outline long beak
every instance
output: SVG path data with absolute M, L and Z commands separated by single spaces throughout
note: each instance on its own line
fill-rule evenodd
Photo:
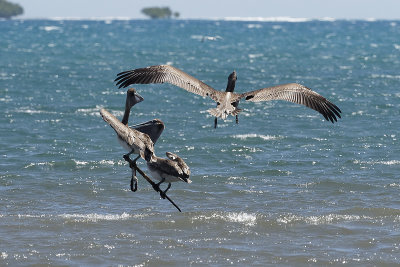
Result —
M 135 93 L 135 99 L 137 103 L 142 102 L 144 99 L 142 96 L 137 93 Z

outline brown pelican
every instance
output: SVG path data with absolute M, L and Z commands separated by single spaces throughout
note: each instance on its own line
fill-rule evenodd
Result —
M 138 124 L 129 127 L 135 129 L 143 133 L 148 134 L 152 141 L 155 143 L 165 128 L 164 124 L 161 120 L 157 119 L 153 119 L 153 120 Z M 130 114 L 131 108 L 138 103 L 142 102 L 144 100 L 143 97 L 138 94 L 134 88 L 129 88 L 127 91 L 126 101 L 124 114 L 121 122 L 128 127 L 128 122 Z
M 117 134 L 119 142 L 129 153 L 123 156 L 128 158 L 132 153 L 140 155 L 132 161 L 135 162 L 141 157 L 147 161 L 153 160 L 154 154 L 154 144 L 150 137 L 146 134 L 134 129 L 131 129 L 121 122 L 114 116 L 105 109 L 101 109 L 100 113 L 104 120 L 114 129 Z M 135 188 L 133 188 L 133 180 L 136 180 L 135 172 L 132 173 L 131 187 L 132 191 L 136 191 L 137 187 L 137 180 L 135 183 Z
M 186 163 L 177 155 L 170 152 L 166 152 L 167 159 L 161 158 L 153 155 L 153 161 L 148 161 L 147 164 L 150 173 L 153 178 L 161 181 L 153 186 L 156 191 L 160 191 L 160 196 L 165 199 L 165 195 L 171 186 L 171 182 L 182 181 L 187 183 L 191 183 L 191 180 L 189 178 L 190 174 L 190 170 Z M 168 187 L 163 191 L 159 189 L 159 185 L 164 182 L 168 182 Z
M 242 110 L 236 107 L 241 99 L 253 102 L 276 100 L 284 100 L 303 105 L 315 110 L 323 115 L 326 120 L 333 122 L 337 121 L 336 116 L 340 118 L 341 110 L 334 104 L 322 96 L 308 88 L 300 84 L 294 83 L 285 84 L 274 86 L 239 94 L 233 92 L 235 87 L 237 76 L 235 71 L 229 75 L 227 87 L 225 92 L 216 90 L 208 85 L 177 68 L 167 65 L 158 65 L 121 72 L 117 76 L 116 81 L 119 88 L 128 86 L 132 84 L 169 83 L 204 97 L 208 96 L 212 99 L 217 102 L 217 107 L 213 109 L 209 109 L 208 112 L 215 117 L 214 127 L 217 127 L 217 118 L 226 119 L 227 115 L 237 116 Z
M 158 119 L 153 119 L 153 120 L 146 122 L 130 126 L 130 128 L 146 134 L 150 137 L 154 144 L 155 144 L 165 127 L 163 122 Z M 121 122 L 128 127 L 128 122 L 130 114 L 131 108 L 138 103 L 142 102 L 144 100 L 143 97 L 138 94 L 134 88 L 129 88 L 127 91 L 126 101 L 124 114 Z M 131 189 L 134 193 L 137 189 L 137 182 L 138 180 L 136 176 L 136 169 L 132 167 Z M 124 147 L 124 141 L 118 136 L 117 136 L 120 144 Z M 140 155 L 133 161 L 136 162 Z

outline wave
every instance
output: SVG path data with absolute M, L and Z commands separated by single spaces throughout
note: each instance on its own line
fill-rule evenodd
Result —
M 57 17 L 41 18 L 38 19 L 42 19 L 58 21 L 70 20 L 73 21 L 102 21 L 106 22 L 117 21 L 138 20 L 144 20 L 144 19 L 120 16 L 112 16 L 108 17 Z
M 230 21 L 246 21 L 253 22 L 251 21 L 264 22 L 307 22 L 313 20 L 308 18 L 303 18 L 287 17 L 283 16 L 285 17 L 227 17 L 223 18 L 223 20 Z
M 197 215 L 192 217 L 192 222 L 197 221 L 204 221 L 208 222 L 214 220 L 221 220 L 226 222 L 230 222 L 243 224 L 247 226 L 253 226 L 256 224 L 257 216 L 256 214 L 247 213 L 243 212 L 215 212 L 217 213 L 213 213 L 210 215 Z
M 78 222 L 87 222 L 108 221 L 117 221 L 126 220 L 133 217 L 138 218 L 138 217 L 142 217 L 145 215 L 131 215 L 125 212 L 121 214 L 100 214 L 96 213 L 86 214 L 61 214 L 57 216 L 66 219 L 71 219 Z
M 259 138 L 263 140 L 276 140 L 284 138 L 281 136 L 262 135 L 260 134 L 239 134 L 237 135 L 233 135 L 232 137 L 236 139 L 245 140 L 253 138 Z
M 379 161 L 366 161 L 354 160 L 353 163 L 355 164 L 359 164 L 376 165 L 398 165 L 400 164 L 400 160 L 395 160 Z
M 349 221 L 372 220 L 373 218 L 369 216 L 361 215 L 356 215 L 334 214 L 321 215 L 311 216 L 303 216 L 292 214 L 288 214 L 277 218 L 277 222 L 283 224 L 304 223 L 312 225 L 328 224 Z
M 125 212 L 121 214 L 106 214 L 92 213 L 86 214 L 76 213 L 70 214 L 66 213 L 54 215 L 50 214 L 26 214 L 8 215 L 4 215 L 7 217 L 18 217 L 19 219 L 28 218 L 45 219 L 60 218 L 70 220 L 77 222 L 87 222 L 110 221 L 119 221 L 131 219 L 143 218 L 152 215 L 150 214 L 129 214 Z M 5 216 L 0 214 L 0 218 Z
M 62 29 L 61 27 L 55 26 L 43 26 L 45 27 L 40 27 L 40 29 L 41 29 L 48 32 L 51 31 L 61 31 Z

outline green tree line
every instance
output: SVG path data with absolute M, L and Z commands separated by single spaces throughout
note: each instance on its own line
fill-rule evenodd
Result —
M 177 12 L 172 12 L 169 7 L 150 7 L 148 8 L 144 8 L 142 9 L 142 13 L 149 17 L 153 19 L 157 19 L 170 18 L 172 17 L 172 15 L 177 18 L 180 14 Z
M 8 19 L 14 16 L 20 15 L 23 14 L 23 8 L 18 4 L 14 4 L 9 2 L 5 0 L 0 0 L 0 18 L 4 18 Z

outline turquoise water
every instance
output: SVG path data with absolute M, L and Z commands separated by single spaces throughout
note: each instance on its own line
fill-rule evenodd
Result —
M 260 265 L 385 265 L 400 264 L 400 147 L 398 141 L 400 134 L 400 21 L 316 21 L 294 22 L 209 21 L 87 20 L 11 20 L 0 23 L 0 265 L 105 266 Z M 113 81 L 119 71 L 157 64 L 172 64 L 220 90 L 225 89 L 228 75 L 235 69 L 238 75 L 235 91 L 242 92 L 284 83 L 296 82 L 306 85 L 338 105 L 342 111 L 342 118 L 335 124 L 328 122 L 319 114 L 302 106 L 284 102 L 242 103 L 238 126 L 232 117 L 213 129 L 213 119 L 206 111 L 216 103 L 167 84 L 134 86 L 145 100 L 133 108 L 132 124 L 158 118 L 164 121 L 166 128 L 156 145 L 157 155 L 162 156 L 169 150 L 184 158 L 192 170 L 191 184 L 174 183 L 168 195 L 183 209 L 181 214 L 139 177 L 139 190 L 134 193 L 129 190 L 130 171 L 122 156 L 125 152 L 118 143 L 114 132 L 100 117 L 99 110 L 103 107 L 122 118 L 126 90 L 117 89 Z M 217 40 L 201 42 L 203 35 L 223 37 Z M 138 165 L 148 171 L 142 160 Z

